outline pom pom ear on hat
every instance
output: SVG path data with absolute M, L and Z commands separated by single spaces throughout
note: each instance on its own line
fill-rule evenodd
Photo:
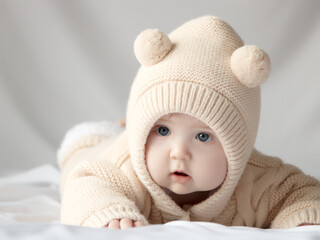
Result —
M 167 35 L 158 29 L 147 29 L 139 34 L 136 39 L 134 43 L 134 50 L 136 57 L 141 64 L 145 66 L 150 66 L 155 64 L 161 61 L 168 53 L 172 49 L 172 44 L 170 40 Z
M 234 51 L 231 57 L 231 61 L 230 62 L 232 71 L 241 83 L 249 88 L 253 88 L 258 86 L 264 82 L 268 78 L 271 68 L 270 58 L 265 51 L 256 46 L 248 45 L 239 48 Z

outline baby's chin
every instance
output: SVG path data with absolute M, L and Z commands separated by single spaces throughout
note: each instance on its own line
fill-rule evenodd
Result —
M 169 192 L 170 190 L 173 194 L 180 195 L 186 195 L 196 193 L 195 191 L 191 191 L 177 190 L 172 190 L 172 192 L 169 188 Z
M 193 193 L 193 191 L 190 191 L 178 189 L 171 189 L 164 187 L 161 186 L 162 190 L 163 190 L 167 193 L 166 194 L 170 195 L 173 194 L 181 195 Z
M 210 192 L 212 190 L 195 191 L 183 189 L 173 189 L 162 187 L 161 187 L 167 194 L 172 195 L 172 194 L 179 195 L 189 195 L 193 194 L 200 193 Z
M 214 191 L 215 190 L 201 191 L 172 191 L 172 189 L 164 188 L 162 188 L 166 193 L 169 196 L 180 206 L 187 205 L 192 205 L 197 204 L 203 201 L 209 197 L 210 196 L 211 196 Z

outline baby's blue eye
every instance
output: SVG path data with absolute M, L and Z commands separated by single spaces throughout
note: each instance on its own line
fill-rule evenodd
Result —
M 212 137 L 209 135 L 205 133 L 200 133 L 195 137 L 202 142 L 208 142 L 212 140 Z
M 158 127 L 157 129 L 157 133 L 162 136 L 165 136 L 170 134 L 170 130 L 166 127 Z

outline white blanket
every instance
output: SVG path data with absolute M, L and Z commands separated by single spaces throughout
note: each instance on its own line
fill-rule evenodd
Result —
M 21 239 L 25 240 L 30 239 L 34 240 L 41 239 L 74 239 L 81 240 L 94 238 L 95 240 L 104 239 L 151 239 L 155 240 L 172 239 L 182 239 L 186 240 L 197 239 L 274 239 L 288 239 L 292 240 L 299 239 L 320 239 L 320 226 L 307 226 L 288 229 L 273 230 L 269 229 L 268 230 L 244 227 L 228 227 L 214 223 L 196 222 L 175 221 L 162 225 L 152 225 L 138 228 L 123 230 L 97 229 L 63 225 L 59 223 L 59 212 L 60 208 L 59 189 L 59 171 L 51 165 L 45 165 L 17 174 L 13 174 L 0 178 L 0 240 Z

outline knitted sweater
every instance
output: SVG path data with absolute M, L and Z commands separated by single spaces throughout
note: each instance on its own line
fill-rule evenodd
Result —
M 126 130 L 112 139 L 98 133 L 79 137 L 67 146 L 60 154 L 62 207 L 61 208 L 61 220 L 62 224 L 78 225 L 90 227 L 103 227 L 114 219 L 129 218 L 136 221 L 141 221 L 145 224 L 159 224 L 174 220 L 205 221 L 218 223 L 230 226 L 245 226 L 265 228 L 283 228 L 294 227 L 303 223 L 315 223 L 320 224 L 320 182 L 314 178 L 306 175 L 297 168 L 289 164 L 285 164 L 278 158 L 265 155 L 254 149 L 243 174 L 237 186 L 230 199 L 224 199 L 228 203 L 221 209 L 205 211 L 212 202 L 206 200 L 194 205 L 186 205 L 181 208 L 169 197 L 162 191 L 151 196 L 150 191 L 139 180 L 132 166 L 128 145 Z

